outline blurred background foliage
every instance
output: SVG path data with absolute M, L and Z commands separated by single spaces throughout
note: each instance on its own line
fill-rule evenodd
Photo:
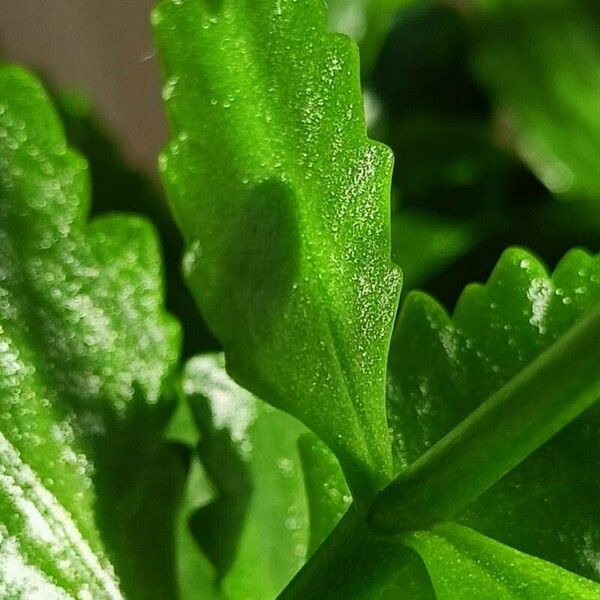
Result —
M 360 47 L 367 119 L 371 136 L 388 144 L 397 157 L 393 181 L 393 259 L 405 270 L 405 292 L 416 287 L 429 291 L 450 309 L 466 283 L 486 279 L 502 250 L 510 245 L 526 246 L 551 266 L 572 246 L 582 246 L 595 253 L 600 246 L 600 10 L 595 2 L 581 0 L 329 0 L 330 26 L 355 38 Z M 54 88 L 54 96 L 71 143 L 89 159 L 94 184 L 94 212 L 131 211 L 148 215 L 159 231 L 165 256 L 168 307 L 185 325 L 185 357 L 219 346 L 198 315 L 180 274 L 182 240 L 169 214 L 152 168 L 145 173 L 130 166 L 115 137 L 108 133 L 85 94 Z

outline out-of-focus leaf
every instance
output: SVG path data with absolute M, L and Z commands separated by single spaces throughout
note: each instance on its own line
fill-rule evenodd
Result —
M 309 512 L 310 533 L 308 554 L 311 556 L 340 520 L 351 504 L 351 495 L 338 462 L 335 457 L 323 442 L 313 434 L 308 433 L 301 436 L 298 443 L 298 447 L 302 465 L 303 475 Z
M 600 200 L 600 183 L 598 177 L 600 166 L 600 115 L 598 109 L 598 97 L 600 93 L 600 43 L 598 39 L 599 16 L 592 3 L 581 0 L 537 0 L 526 2 L 518 0 L 476 0 L 468 13 L 479 43 L 475 61 L 476 72 L 491 94 L 497 107 L 513 130 L 515 149 L 550 190 L 565 197 L 584 197 Z
M 190 522 L 197 510 L 210 501 L 213 495 L 207 497 L 208 478 L 197 457 L 192 463 L 188 479 L 185 497 L 179 513 L 179 520 L 177 532 L 177 566 L 179 597 L 183 600 L 195 600 L 199 598 L 203 600 L 222 600 L 224 596 L 218 586 L 215 567 L 201 550 L 199 545 L 190 526 Z
M 402 206 L 432 212 L 455 219 L 479 219 L 486 226 L 485 220 L 503 207 L 511 207 L 512 195 L 517 184 L 522 195 L 518 202 L 529 201 L 532 194 L 518 179 L 523 168 L 516 159 L 498 147 L 492 139 L 487 124 L 458 119 L 450 115 L 441 117 L 421 112 L 418 108 L 416 114 L 407 113 L 393 128 L 386 138 L 392 147 L 396 156 L 395 175 L 395 190 L 400 196 Z
M 185 448 L 188 452 L 190 465 L 182 501 L 178 513 L 176 537 L 176 562 L 179 597 L 182 600 L 220 600 L 224 597 L 216 584 L 217 577 L 214 566 L 202 551 L 190 527 L 190 522 L 193 516 L 199 509 L 214 500 L 216 491 L 199 459 L 196 450 L 200 435 L 186 397 L 180 393 L 179 402 L 169 423 L 165 435 L 168 440 Z
M 564 258 L 551 277 L 539 262 L 524 250 L 510 250 L 503 256 L 486 285 L 468 287 L 459 301 L 451 319 L 432 298 L 416 293 L 408 297 L 399 318 L 390 356 L 388 406 L 397 470 L 402 470 L 417 459 L 490 396 L 521 371 L 573 325 L 600 302 L 600 260 L 581 251 L 573 251 Z M 599 406 L 589 410 L 483 495 L 463 518 L 474 528 L 504 543 L 592 579 L 599 579 L 597 556 L 600 545 L 597 504 L 600 463 L 596 453 Z
M 163 177 L 176 218 L 190 248 L 185 263 L 188 279 L 207 321 L 224 345 L 228 368 L 236 380 L 263 399 L 297 416 L 318 434 L 338 456 L 357 501 L 362 504 L 391 477 L 391 461 L 384 407 L 385 367 L 389 338 L 397 303 L 401 276 L 390 260 L 389 192 L 391 157 L 388 149 L 367 139 L 356 48 L 348 38 L 326 32 L 324 4 L 319 0 L 258 0 L 250 4 L 228 0 L 216 4 L 207 0 L 163 0 L 152 15 L 166 77 L 164 95 L 174 138 L 161 160 Z
M 422 557 L 432 578 L 438 600 L 470 600 L 475 597 L 485 600 L 595 600 L 600 599 L 600 585 L 537 558 L 524 554 L 477 533 L 471 529 L 454 524 L 445 524 L 430 531 L 416 532 L 407 536 L 407 541 Z
M 208 330 L 199 313 L 192 296 L 183 280 L 180 263 L 183 252 L 183 241 L 170 213 L 165 200 L 149 177 L 129 165 L 117 143 L 109 135 L 106 129 L 97 117 L 87 97 L 81 93 L 71 92 L 50 92 L 64 127 L 67 141 L 73 148 L 81 152 L 88 162 L 92 189 L 92 199 L 91 214 L 96 215 L 114 211 L 134 212 L 148 217 L 157 229 L 161 242 L 165 266 L 165 282 L 166 306 L 180 321 L 183 327 L 183 356 L 187 357 L 202 351 L 214 350 L 219 346 Z
M 0 429 L 0 595 L 9 598 L 34 597 L 53 598 L 74 597 L 118 598 L 121 590 L 130 598 L 173 597 L 175 580 L 172 557 L 174 515 L 187 465 L 179 452 L 162 441 L 162 430 L 172 408 L 169 374 L 178 355 L 178 326 L 164 313 L 159 253 L 152 229 L 138 218 L 107 217 L 86 223 L 89 186 L 85 162 L 67 147 L 62 129 L 41 86 L 33 77 L 15 67 L 0 69 L 0 388 L 1 418 Z
M 267 405 L 236 385 L 225 373 L 223 357 L 218 354 L 191 358 L 185 369 L 183 385 L 201 435 L 198 453 L 206 472 L 216 487 L 215 499 L 197 511 L 191 518 L 190 525 L 199 544 L 215 565 L 217 578 L 225 596 L 230 599 L 274 598 L 293 576 L 305 560 L 308 537 L 307 511 L 300 461 L 296 447 L 298 436 L 307 430 L 292 417 Z

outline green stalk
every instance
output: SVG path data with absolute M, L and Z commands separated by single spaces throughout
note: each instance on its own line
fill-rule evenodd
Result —
M 308 598 L 367 598 L 374 600 L 391 596 L 398 600 L 412 600 L 429 596 L 422 596 L 422 591 L 430 589 L 429 577 L 417 553 L 393 537 L 382 537 L 372 532 L 362 514 L 352 505 L 333 531 L 325 540 L 308 562 L 281 593 L 277 600 L 304 600 Z
M 378 531 L 397 532 L 423 529 L 451 518 L 466 507 L 507 473 L 600 398 L 600 306 L 585 319 L 574 327 L 441 440 L 396 479 L 378 496 L 369 513 L 370 522 Z

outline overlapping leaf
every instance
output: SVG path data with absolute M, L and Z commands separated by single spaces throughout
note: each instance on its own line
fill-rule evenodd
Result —
M 71 597 L 118 598 L 122 590 L 131 598 L 148 598 L 148 591 L 166 597 L 174 593 L 174 575 L 171 555 L 173 511 L 186 467 L 176 452 L 162 443 L 161 432 L 171 404 L 164 388 L 178 351 L 178 327 L 163 311 L 160 264 L 155 236 L 146 223 L 134 218 L 106 217 L 87 224 L 88 182 L 85 162 L 67 148 L 61 127 L 39 83 L 19 69 L 4 66 L 0 71 L 0 414 L 0 594 L 4 597 Z
M 470 286 L 463 294 L 451 319 L 430 297 L 416 293 L 409 296 L 400 315 L 392 346 L 388 395 L 388 407 L 394 438 L 396 466 L 399 471 L 415 460 L 511 378 L 519 372 L 600 301 L 600 259 L 579 250 L 572 251 L 561 262 L 551 276 L 537 260 L 523 250 L 508 250 L 485 286 Z M 600 531 L 597 513 L 599 470 L 596 435 L 600 408 L 593 407 L 482 496 L 464 519 L 478 530 L 515 548 L 555 563 L 591 579 L 599 579 L 597 554 L 600 544 Z
M 308 538 L 307 510 L 300 461 L 296 447 L 298 436 L 306 430 L 300 423 L 288 415 L 267 405 L 236 385 L 227 375 L 221 354 L 194 357 L 186 366 L 183 383 L 185 392 L 201 435 L 197 451 L 205 469 L 215 486 L 215 498 L 192 515 L 189 525 L 200 546 L 215 566 L 219 586 L 227 599 L 238 600 L 261 598 L 274 598 L 293 576 L 305 560 Z
M 239 382 L 265 400 L 298 416 L 337 453 L 359 502 L 388 480 L 391 466 L 383 397 L 386 352 L 400 284 L 399 273 L 390 264 L 389 213 L 390 152 L 366 138 L 356 47 L 347 38 L 326 32 L 324 7 L 322 1 L 260 0 L 250 3 L 233 1 L 163 0 L 153 16 L 166 79 L 164 94 L 174 139 L 160 161 L 164 180 L 177 221 L 190 247 L 185 266 L 191 288 L 210 326 L 224 345 L 229 370 Z

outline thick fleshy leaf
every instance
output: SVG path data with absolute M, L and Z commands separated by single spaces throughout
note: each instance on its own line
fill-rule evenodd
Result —
M 400 284 L 399 272 L 390 262 L 389 192 L 391 157 L 388 149 L 367 139 L 356 48 L 348 38 L 326 32 L 324 4 L 319 0 L 258 0 L 252 2 L 193 0 L 162 0 L 153 16 L 166 79 L 164 95 L 174 139 L 160 161 L 163 177 L 176 218 L 190 248 L 184 265 L 191 287 L 207 321 L 224 345 L 228 369 L 239 383 L 268 402 L 297 416 L 319 435 L 339 457 L 357 499 L 362 502 L 387 481 L 392 471 L 384 404 L 385 362 Z
M 236 385 L 227 375 L 222 355 L 207 355 L 191 358 L 185 369 L 183 386 L 201 435 L 198 453 L 206 472 L 217 489 L 215 499 L 191 515 L 190 526 L 199 545 L 214 564 L 218 580 L 225 596 L 230 599 L 274 598 L 293 576 L 305 560 L 308 538 L 307 510 L 300 461 L 296 447 L 298 436 L 307 430 L 292 417 L 267 405 Z
M 388 407 L 394 440 L 396 467 L 400 471 L 413 462 L 509 380 L 519 373 L 574 324 L 600 302 L 600 259 L 579 250 L 572 251 L 561 262 L 552 275 L 526 251 L 514 249 L 506 252 L 485 286 L 472 285 L 464 292 L 451 318 L 429 297 L 416 292 L 408 297 L 399 318 L 390 356 Z M 597 556 L 600 545 L 600 529 L 597 517 L 597 501 L 600 463 L 597 456 L 597 433 L 600 407 L 590 409 L 481 497 L 464 518 L 466 522 L 495 539 L 592 579 L 599 579 Z
M 600 185 L 597 175 L 600 168 L 600 120 L 597 107 L 597 99 L 600 92 L 600 45 L 598 41 L 599 14 L 593 3 L 577 0 L 537 0 L 526 2 L 515 0 L 477 0 L 470 8 L 474 14 L 468 13 L 478 39 L 478 51 L 475 58 L 476 72 L 490 91 L 498 108 L 513 131 L 517 151 L 548 188 L 556 194 L 600 200 Z
M 174 570 L 170 554 L 174 511 L 186 469 L 180 453 L 162 442 L 162 429 L 172 405 L 166 385 L 178 351 L 178 326 L 164 313 L 159 255 L 155 235 L 146 223 L 138 219 L 112 216 L 86 223 L 89 186 L 85 161 L 67 148 L 61 127 L 39 82 L 13 66 L 0 69 L 0 385 L 0 538 L 0 594 L 4 597 L 120 597 L 119 587 L 130 599 L 174 595 Z
M 470 600 L 475 597 L 488 600 L 600 600 L 600 585 L 571 573 L 552 564 L 507 547 L 468 528 L 453 524 L 447 524 L 435 528 L 431 531 L 416 532 L 407 536 L 407 541 L 422 557 L 432 578 L 438 600 Z

